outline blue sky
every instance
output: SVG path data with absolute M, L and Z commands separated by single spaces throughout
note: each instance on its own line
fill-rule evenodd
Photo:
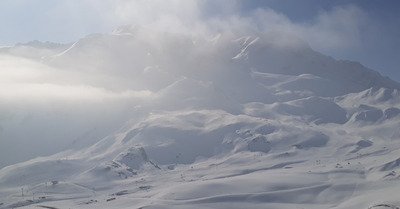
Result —
M 146 0 L 16 0 L 1 0 L 0 5 L 0 45 L 12 45 L 36 40 L 67 43 L 73 42 L 91 33 L 108 33 L 120 25 L 129 24 L 139 24 L 150 27 L 156 27 L 173 31 L 201 31 L 202 28 L 223 26 L 227 27 L 234 26 L 238 23 L 252 25 L 263 31 L 278 29 L 293 32 L 309 43 L 316 50 L 337 59 L 344 59 L 358 61 L 364 65 L 400 82 L 400 38 L 400 15 L 398 11 L 400 7 L 400 1 L 396 0 L 254 0 Z

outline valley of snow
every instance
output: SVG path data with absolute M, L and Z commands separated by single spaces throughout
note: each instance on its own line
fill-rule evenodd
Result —
M 195 208 L 302 208 L 313 209 L 330 208 L 391 209 L 400 208 L 400 84 L 355 62 L 335 60 L 312 50 L 306 43 L 290 34 L 275 32 L 264 34 L 246 31 L 224 31 L 212 37 L 203 37 L 157 32 L 136 26 L 122 26 L 111 33 L 90 35 L 70 45 L 59 45 L 37 42 L 0 49 L 0 87 L 0 112 L 2 116 L 0 138 L 7 141 L 17 134 L 22 139 L 27 138 L 34 143 L 35 137 L 43 137 L 39 149 L 46 149 L 46 142 L 58 152 L 0 168 L 0 208 Z M 36 116 L 28 120 L 25 116 L 29 113 Z M 14 117 L 6 112 L 10 110 L 15 110 Z M 2 154 L 2 159 L 12 154 Z

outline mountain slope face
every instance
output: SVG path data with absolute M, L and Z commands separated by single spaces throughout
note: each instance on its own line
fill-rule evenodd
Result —
M 0 208 L 77 208 L 276 208 L 400 208 L 398 194 L 400 165 L 399 154 L 400 123 L 399 84 L 357 63 L 346 61 L 337 61 L 314 51 L 305 43 L 290 35 L 277 33 L 261 34 L 222 33 L 212 38 L 192 37 L 176 34 L 157 33 L 140 27 L 123 26 L 110 34 L 91 35 L 78 41 L 64 52 L 43 59 L 48 66 L 86 73 L 95 79 L 81 81 L 113 91 L 131 90 L 148 92 L 146 98 L 138 98 L 132 102 L 132 118 L 120 129 L 85 149 L 72 149 L 52 156 L 39 158 L 0 169 Z

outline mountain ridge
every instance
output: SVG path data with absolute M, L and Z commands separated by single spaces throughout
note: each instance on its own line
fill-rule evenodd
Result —
M 397 191 L 400 168 L 397 154 L 400 149 L 398 144 L 400 115 L 399 94 L 400 84 L 354 62 L 338 61 L 314 51 L 304 42 L 292 36 L 278 33 L 242 35 L 243 31 L 228 31 L 212 37 L 193 37 L 188 35 L 157 32 L 138 27 L 124 26 L 108 34 L 100 34 L 84 37 L 65 51 L 44 59 L 44 64 L 56 70 L 64 70 L 87 76 L 74 81 L 66 77 L 63 83 L 82 83 L 113 92 L 126 92 L 127 101 L 123 100 L 129 108 L 126 114 L 127 122 L 118 129 L 87 147 L 74 147 L 52 156 L 42 157 L 0 169 L 0 208 L 64 207 L 155 208 L 256 208 L 264 207 L 285 208 L 296 207 L 319 208 L 369 208 L 382 204 L 399 206 Z
M 93 68 L 107 70 L 108 66 L 103 64 L 104 59 L 111 63 L 116 63 L 115 58 L 120 62 L 117 66 L 113 66 L 114 70 L 130 77 L 141 76 L 137 70 L 143 69 L 155 63 L 170 74 L 181 75 L 194 79 L 207 80 L 212 80 L 238 73 L 238 76 L 247 76 L 235 71 L 244 71 L 245 75 L 250 70 L 267 73 L 274 73 L 288 75 L 310 74 L 339 83 L 347 86 L 350 91 L 357 92 L 373 87 L 393 88 L 400 89 L 400 84 L 380 75 L 379 73 L 369 69 L 356 62 L 348 61 L 338 61 L 314 51 L 304 42 L 290 34 L 286 35 L 276 32 L 238 37 L 228 32 L 220 32 L 218 38 L 211 38 L 195 37 L 187 35 L 178 35 L 153 31 L 140 27 L 126 26 L 121 29 L 116 29 L 123 32 L 113 32 L 109 34 L 101 34 L 89 36 L 73 44 L 88 55 L 95 55 L 98 60 L 101 56 L 101 62 Z M 69 55 L 77 59 L 92 59 L 80 53 L 80 55 Z M 230 70 L 217 69 L 222 60 L 224 67 L 229 66 Z M 180 60 L 179 67 L 173 64 L 174 60 Z M 125 66 L 132 66 L 133 70 L 127 70 Z M 177 71 L 178 67 L 186 70 Z M 89 63 L 88 68 L 94 63 Z M 181 51 L 187 51 L 182 55 Z M 267 62 L 268 68 L 264 67 Z M 339 96 L 338 93 L 332 96 Z M 97 46 L 91 49 L 93 45 Z M 347 92 L 339 92 L 342 94 Z

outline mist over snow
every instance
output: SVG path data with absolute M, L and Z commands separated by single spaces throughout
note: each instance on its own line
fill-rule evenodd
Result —
M 378 73 L 365 69 L 357 63 L 339 62 L 315 52 L 303 41 L 291 34 L 277 31 L 262 33 L 239 28 L 233 31 L 225 30 L 210 36 L 180 34 L 156 31 L 140 26 L 127 25 L 119 27 L 109 34 L 95 34 L 85 37 L 70 45 L 60 45 L 48 43 L 33 42 L 2 49 L 1 62 L 1 73 L 2 137 L 4 144 L 1 149 L 3 157 L 2 166 L 37 156 L 52 154 L 69 148 L 75 143 L 81 145 L 88 145 L 114 131 L 123 123 L 135 115 L 154 108 L 163 110 L 193 108 L 218 108 L 239 114 L 241 104 L 248 102 L 276 102 L 278 97 L 261 85 L 269 85 L 270 81 L 264 84 L 265 73 L 275 73 L 291 75 L 312 74 L 316 76 L 304 75 L 293 81 L 279 84 L 288 90 L 285 100 L 298 98 L 296 91 L 309 96 L 314 94 L 309 92 L 317 87 L 314 93 L 319 96 L 336 96 L 351 92 L 357 92 L 373 86 L 397 88 L 397 83 L 380 77 Z M 319 87 L 329 83 L 325 90 Z M 252 81 L 259 80 L 262 84 Z
M 0 208 L 217 208 L 356 208 L 375 209 L 400 207 L 398 196 L 400 165 L 399 161 L 400 84 L 355 61 L 338 60 L 318 52 L 318 49 L 345 50 L 351 46 L 357 47 L 366 18 L 364 12 L 355 6 L 338 7 L 329 12 L 321 12 L 311 24 L 299 24 L 270 9 L 256 9 L 247 16 L 239 16 L 233 13 L 241 6 L 237 0 L 229 7 L 222 7 L 227 2 L 186 1 L 120 1 L 114 4 L 107 0 L 98 11 L 108 10 L 106 4 L 116 11 L 119 21 L 130 23 L 135 20 L 142 24 L 124 24 L 107 33 L 89 34 L 70 44 L 35 41 L 0 48 Z

